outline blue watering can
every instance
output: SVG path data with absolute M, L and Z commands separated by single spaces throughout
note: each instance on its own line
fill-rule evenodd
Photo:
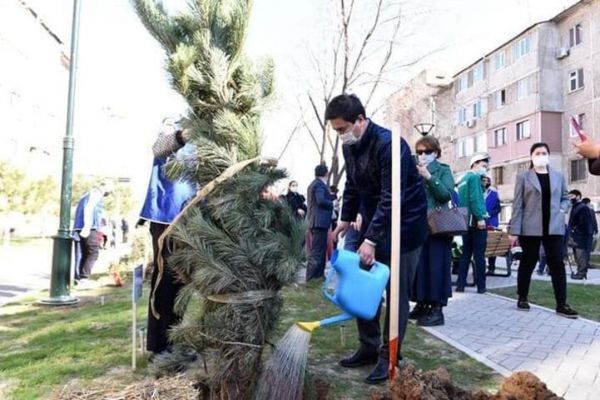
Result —
M 338 315 L 318 321 L 308 322 L 298 322 L 297 324 L 301 329 L 310 332 L 319 327 L 335 324 L 355 318 L 360 318 L 368 320 L 373 319 L 381 302 L 382 296 L 388 282 L 390 273 L 388 266 L 377 262 L 368 270 L 360 269 L 360 257 L 357 253 L 345 250 L 336 250 L 331 259 L 332 269 L 329 273 L 323 286 L 323 295 L 330 301 L 344 312 Z M 336 285 L 333 294 L 329 292 L 328 288 L 334 273 L 338 276 Z

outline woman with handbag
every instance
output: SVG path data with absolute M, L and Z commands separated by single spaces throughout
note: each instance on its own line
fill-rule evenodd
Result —
M 410 314 L 411 319 L 417 319 L 417 324 L 421 326 L 437 326 L 445 324 L 442 310 L 452 293 L 451 284 L 451 256 L 452 236 L 446 235 L 438 235 L 431 232 L 422 248 L 420 262 L 417 268 L 415 282 L 415 293 L 413 297 L 418 303 Z M 431 136 L 425 136 L 418 140 L 415 147 L 418 159 L 417 168 L 424 181 L 427 197 L 428 213 L 438 213 L 438 217 L 444 218 L 444 212 L 448 211 L 454 184 L 453 176 L 449 166 L 438 161 L 441 155 L 441 148 L 437 139 Z
M 519 310 L 529 311 L 528 295 L 532 274 L 538 259 L 540 244 L 543 244 L 551 277 L 556 303 L 556 313 L 567 318 L 577 318 L 579 314 L 566 303 L 566 276 L 563 258 L 563 241 L 565 218 L 570 206 L 570 201 L 568 195 L 564 176 L 559 171 L 549 168 L 549 146 L 545 143 L 535 143 L 530 149 L 531 165 L 530 169 L 519 174 L 516 180 L 510 234 L 511 246 L 518 241 L 523 251 L 517 277 L 518 293 L 518 299 L 517 306 Z

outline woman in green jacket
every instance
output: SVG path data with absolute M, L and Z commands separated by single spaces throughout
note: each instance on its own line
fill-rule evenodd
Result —
M 421 326 L 436 326 L 445 324 L 442 310 L 452 293 L 451 282 L 451 248 L 452 238 L 443 236 L 429 236 L 422 249 L 420 263 L 417 269 L 415 284 L 416 293 L 414 297 L 418 303 L 411 313 L 411 317 Z M 454 185 L 454 179 L 450 167 L 438 161 L 441 155 L 441 148 L 437 139 L 431 136 L 425 136 L 418 140 L 415 146 L 418 159 L 417 168 L 425 183 L 428 209 L 441 208 L 448 209 Z

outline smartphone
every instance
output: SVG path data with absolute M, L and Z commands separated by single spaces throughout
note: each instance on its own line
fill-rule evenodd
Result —
M 571 124 L 573 128 L 576 132 L 581 140 L 583 141 L 587 140 L 587 136 L 583 131 L 577 120 L 574 116 L 571 116 L 570 119 Z

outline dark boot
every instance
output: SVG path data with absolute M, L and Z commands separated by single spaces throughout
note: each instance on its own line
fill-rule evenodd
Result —
M 428 305 L 424 303 L 418 302 L 410 313 L 409 312 L 408 318 L 412 320 L 416 320 L 420 318 L 426 314 L 429 310 L 429 305 Z
M 344 358 L 339 361 L 340 366 L 347 368 L 355 368 L 376 363 L 378 359 L 378 352 L 376 349 L 370 350 L 367 349 L 362 345 L 354 354 L 348 357 Z
M 582 280 L 587 279 L 587 271 L 581 271 L 583 272 L 572 273 L 571 278 L 571 279 L 576 280 Z
M 530 310 L 530 306 L 528 301 L 527 298 L 519 298 L 517 302 L 517 308 L 520 310 L 524 311 L 528 311 Z
M 442 311 L 442 307 L 438 305 L 433 305 L 429 312 L 421 317 L 417 321 L 417 325 L 425 327 L 429 327 L 438 326 L 444 325 L 444 316 Z
M 389 359 L 384 357 L 380 357 L 375 367 L 368 376 L 365 381 L 370 384 L 375 384 L 383 382 L 387 380 L 389 376 L 388 373 L 389 363 Z

